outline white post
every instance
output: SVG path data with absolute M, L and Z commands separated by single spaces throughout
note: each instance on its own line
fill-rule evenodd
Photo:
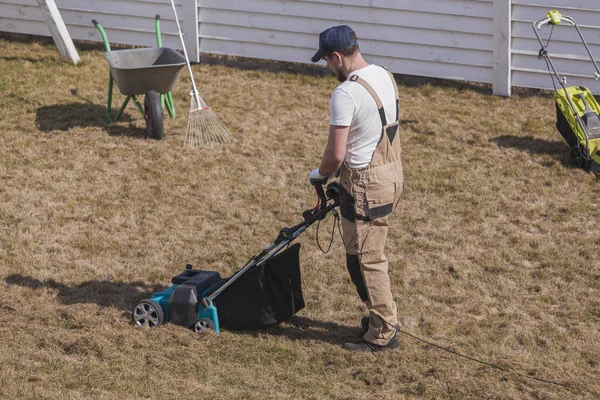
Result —
M 493 76 L 493 94 L 503 96 L 511 96 L 511 36 L 512 38 L 511 23 L 512 15 L 511 10 L 512 0 L 494 0 L 493 9 Z
M 69 34 L 54 0 L 37 0 L 44 18 L 56 45 L 63 59 L 72 61 L 75 65 L 81 60 Z
M 181 24 L 184 37 L 184 41 L 190 62 L 200 62 L 199 42 L 198 21 L 199 10 L 198 12 L 198 0 L 182 0 Z

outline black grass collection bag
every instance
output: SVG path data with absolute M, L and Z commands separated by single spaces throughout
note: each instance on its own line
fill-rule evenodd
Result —
M 299 256 L 300 244 L 296 243 L 264 263 L 253 267 L 213 300 L 218 311 L 220 325 L 232 330 L 250 330 L 263 328 L 277 324 L 293 315 L 305 306 L 302 291 Z

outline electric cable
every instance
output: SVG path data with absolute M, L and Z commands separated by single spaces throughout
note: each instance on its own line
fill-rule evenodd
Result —
M 476 362 L 501 371 L 505 372 L 528 379 L 544 383 L 551 384 L 567 388 L 571 388 L 571 386 L 567 384 L 550 380 L 548 379 L 538 378 L 514 371 L 489 362 L 478 359 L 458 352 L 421 338 L 403 330 L 398 326 L 391 325 L 387 321 L 381 320 L 386 324 L 391 327 L 397 332 L 399 332 L 412 338 L 424 343 L 460 357 Z
M 397 325 L 395 326 L 390 324 L 382 319 L 383 322 L 394 330 L 414 339 L 421 342 L 462 358 L 479 363 L 486 366 L 527 379 L 543 383 L 550 384 L 567 388 L 571 387 L 570 385 L 548 379 L 538 378 L 511 370 L 483 360 L 463 354 L 446 347 L 437 344 L 422 338 L 403 330 Z M 321 220 L 318 221 L 315 236 L 317 244 L 322 253 L 327 254 L 331 249 L 335 233 L 336 225 L 341 239 L 343 240 L 343 236 L 340 227 L 340 217 L 336 210 L 332 207 L 331 211 L 334 216 L 331 239 L 327 250 L 325 252 L 319 243 L 319 229 Z
M 558 81 L 558 78 L 554 76 L 554 75 L 551 70 L 549 63 L 547 53 L 548 55 L 548 53 L 547 49 L 550 43 L 552 36 L 554 28 L 554 25 L 552 25 L 550 33 L 545 46 L 542 46 L 542 50 L 541 48 L 538 55 L 538 59 L 543 58 L 546 64 L 547 68 L 548 71 L 552 81 L 554 89 L 556 92 L 558 90 L 555 81 L 555 77 Z
M 315 235 L 315 239 L 317 244 L 319 248 L 323 254 L 327 254 L 331 249 L 334 238 L 335 229 L 337 224 L 339 230 L 339 217 L 335 211 L 334 209 L 330 210 L 333 212 L 334 216 L 331 239 L 327 250 L 325 252 L 323 249 L 320 244 L 319 239 L 319 229 L 321 220 L 318 221 Z

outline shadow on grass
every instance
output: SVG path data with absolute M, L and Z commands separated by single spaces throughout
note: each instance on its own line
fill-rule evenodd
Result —
M 500 136 L 490 139 L 491 142 L 495 142 L 499 147 L 512 148 L 523 151 L 526 151 L 532 154 L 545 155 L 549 155 L 566 166 L 571 166 L 569 148 L 566 143 L 558 141 L 553 141 L 530 137 L 532 136 L 523 137 L 507 135 Z
M 155 293 L 165 290 L 168 286 L 160 285 L 150 285 L 139 281 L 131 282 L 120 282 L 93 280 L 72 286 L 51 279 L 43 281 L 19 274 L 8 275 L 4 280 L 7 284 L 21 286 L 35 290 L 42 289 L 49 289 L 58 291 L 58 299 L 62 304 L 69 305 L 85 303 L 92 303 L 102 307 L 114 307 L 123 311 L 129 312 L 135 303 L 142 299 L 149 298 Z M 256 331 L 233 331 L 240 334 L 255 335 L 263 333 L 275 336 L 284 336 L 291 340 L 316 340 L 340 346 L 343 342 L 359 340 L 363 331 L 358 327 L 349 327 L 332 322 L 315 320 L 307 317 L 295 316 L 280 325 Z
M 301 316 L 295 316 L 279 325 L 262 330 L 259 332 L 275 336 L 283 336 L 291 340 L 314 340 L 336 345 L 340 345 L 345 342 L 351 342 L 358 341 L 362 335 L 362 330 L 356 326 L 351 327 L 327 321 L 320 321 Z M 251 331 L 240 331 L 241 333 L 257 335 L 257 332 Z
M 106 120 L 106 107 L 100 105 L 88 103 L 71 103 L 58 105 L 39 107 L 36 112 L 36 124 L 41 131 L 45 132 L 49 132 L 57 130 L 62 131 L 67 131 L 74 128 L 81 128 L 100 127 L 111 136 L 124 136 L 146 138 L 147 134 L 146 130 L 132 124 L 134 118 L 125 111 L 118 120 L 120 122 L 129 122 L 129 125 L 109 124 Z M 117 112 L 113 109 L 113 115 Z
M 83 303 L 94 303 L 102 307 L 114 307 L 125 311 L 130 311 L 131 307 L 138 301 L 142 299 L 151 297 L 152 294 L 166 289 L 165 285 L 150 285 L 139 281 L 133 282 L 119 282 L 92 280 L 74 286 L 70 286 L 51 279 L 43 281 L 30 277 L 19 274 L 14 274 L 6 277 L 5 282 L 11 285 L 16 285 L 33 289 L 37 289 L 46 288 L 58 291 L 58 300 L 62 303 L 68 305 Z

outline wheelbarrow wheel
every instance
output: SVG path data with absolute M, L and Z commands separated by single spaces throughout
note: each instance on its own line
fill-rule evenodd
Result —
M 156 91 L 152 90 L 146 93 L 144 105 L 146 125 L 148 134 L 151 138 L 159 140 L 163 138 L 164 134 L 163 123 L 163 111 L 160 100 L 160 95 Z
M 136 326 L 141 327 L 152 328 L 161 324 L 164 322 L 164 314 L 161 306 L 155 301 L 151 299 L 145 299 L 138 302 L 134 307 L 132 311 L 132 319 Z
M 216 329 L 215 324 L 211 319 L 207 318 L 201 318 L 195 323 L 194 327 L 194 331 L 198 333 L 204 333 L 210 331 L 215 331 Z

